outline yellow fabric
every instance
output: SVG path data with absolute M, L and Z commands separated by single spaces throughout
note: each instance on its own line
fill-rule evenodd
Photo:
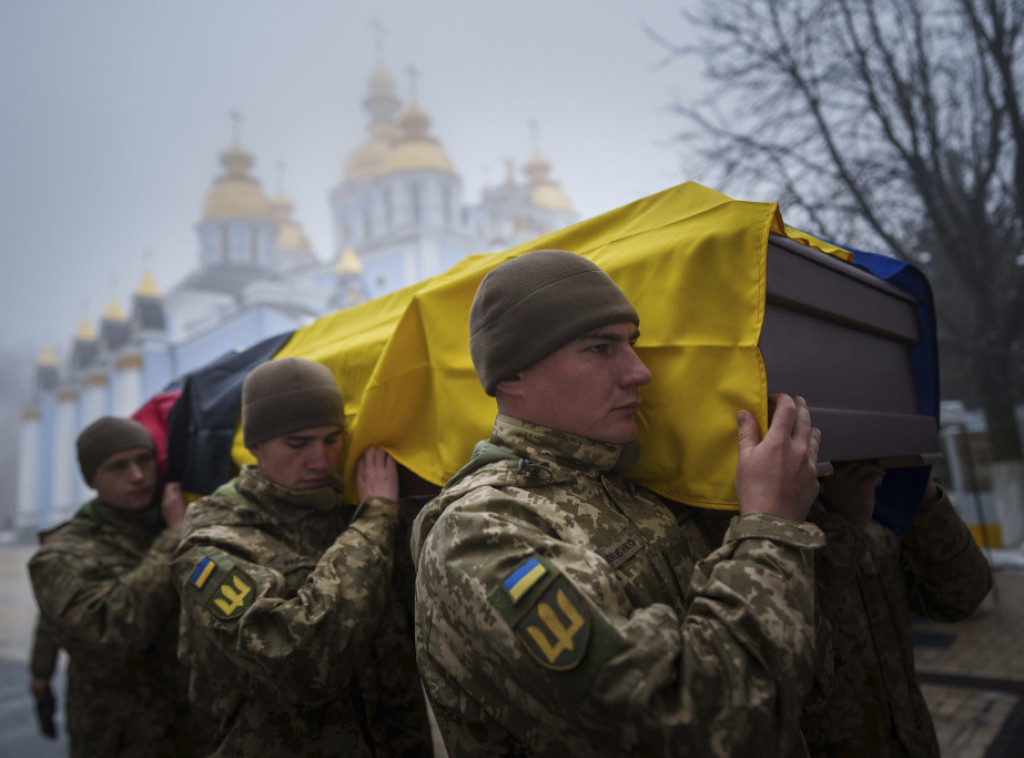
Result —
M 786 226 L 785 228 L 786 236 L 795 241 L 799 242 L 819 251 L 836 257 L 846 262 L 850 262 L 854 259 L 852 253 L 838 246 L 820 239 L 802 231 Z
M 638 420 L 644 453 L 630 476 L 665 497 L 707 507 L 735 508 L 736 410 L 751 410 L 764 429 L 767 409 L 765 373 L 757 345 L 764 313 L 766 250 L 769 233 L 787 234 L 777 204 L 736 201 L 700 185 L 688 182 L 501 253 L 470 256 L 443 274 L 371 302 L 326 316 L 299 330 L 276 357 L 299 356 L 320 361 L 334 372 L 344 397 L 350 438 L 343 469 L 347 497 L 356 500 L 354 469 L 359 453 L 371 444 L 383 447 L 405 466 L 428 481 L 441 485 L 468 460 L 474 443 L 489 436 L 496 410 L 495 400 L 484 393 L 474 371 L 468 349 L 468 314 L 477 285 L 488 271 L 505 260 L 536 249 L 559 248 L 582 254 L 604 268 L 629 297 L 640 315 L 639 354 L 652 371 L 653 381 L 642 390 L 643 406 Z M 239 465 L 253 461 L 237 433 L 233 457 Z

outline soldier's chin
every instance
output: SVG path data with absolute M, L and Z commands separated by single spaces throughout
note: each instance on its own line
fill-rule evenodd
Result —
M 628 444 L 636 440 L 638 432 L 638 428 L 634 420 L 627 424 L 617 424 L 615 429 L 609 429 L 607 434 L 602 437 L 601 441 L 611 444 L 623 445 Z

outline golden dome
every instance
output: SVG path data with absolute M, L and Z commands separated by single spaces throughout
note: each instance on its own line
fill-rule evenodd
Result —
M 397 129 L 393 124 L 379 123 L 372 126 L 370 131 L 371 135 L 369 140 L 349 154 L 344 167 L 344 180 L 352 180 L 377 176 L 381 174 L 388 157 L 398 136 Z
M 567 195 L 558 184 L 550 181 L 543 184 L 536 186 L 531 189 L 531 200 L 537 205 L 551 210 L 572 212 L 574 208 L 571 201 Z
M 126 317 L 123 311 L 117 302 L 115 298 L 112 297 L 103 315 L 104 320 L 122 322 L 126 320 Z
M 137 296 L 157 299 L 161 297 L 161 293 L 151 273 L 147 271 L 143 275 L 142 279 L 135 293 Z
M 559 184 L 548 177 L 551 166 L 550 162 L 535 150 L 529 161 L 522 167 L 531 188 L 531 201 L 538 206 L 551 210 L 572 212 L 574 209 L 571 201 Z
M 47 346 L 42 352 L 38 360 L 38 365 L 41 366 L 54 367 L 58 366 L 59 362 L 57 354 L 52 347 Z
M 361 275 L 364 269 L 362 264 L 357 255 L 351 246 L 346 246 L 339 257 L 334 269 L 334 273 L 339 277 L 347 275 Z
M 247 174 L 254 161 L 251 154 L 237 145 L 233 145 L 221 153 L 221 162 L 225 169 L 225 174 L 217 179 L 204 204 L 204 218 L 243 218 L 259 220 L 266 220 L 268 211 L 267 200 L 260 187 L 258 182 Z
M 312 252 L 312 246 L 302 230 L 291 218 L 294 205 L 284 194 L 279 194 L 269 202 L 270 216 L 278 227 L 275 245 L 278 250 L 283 251 Z
M 95 341 L 98 336 L 96 331 L 86 318 L 82 320 L 76 335 L 76 340 L 81 341 Z
M 402 115 L 399 122 L 402 134 L 385 163 L 382 173 L 391 173 L 416 170 L 436 170 L 448 173 L 454 173 L 454 167 L 448 155 L 436 139 L 428 135 L 430 120 L 426 113 L 413 104 Z

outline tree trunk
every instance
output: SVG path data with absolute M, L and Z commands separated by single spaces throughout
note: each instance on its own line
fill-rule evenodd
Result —
M 1005 358 L 988 354 L 982 354 L 975 357 L 975 381 L 986 417 L 988 434 L 993 461 L 1020 461 L 1022 457 L 1022 446 L 1015 415 L 1015 397 L 1009 381 L 1010 372 Z

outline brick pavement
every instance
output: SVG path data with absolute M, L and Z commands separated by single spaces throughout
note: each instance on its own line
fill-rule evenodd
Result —
M 1024 572 L 1002 570 L 995 573 L 995 588 L 972 618 L 956 624 L 925 622 L 915 623 L 915 636 L 929 638 L 934 644 L 915 648 L 915 663 L 923 682 L 922 688 L 932 714 L 944 758 L 992 758 L 1024 755 L 1024 734 L 1021 730 L 1024 707 Z

